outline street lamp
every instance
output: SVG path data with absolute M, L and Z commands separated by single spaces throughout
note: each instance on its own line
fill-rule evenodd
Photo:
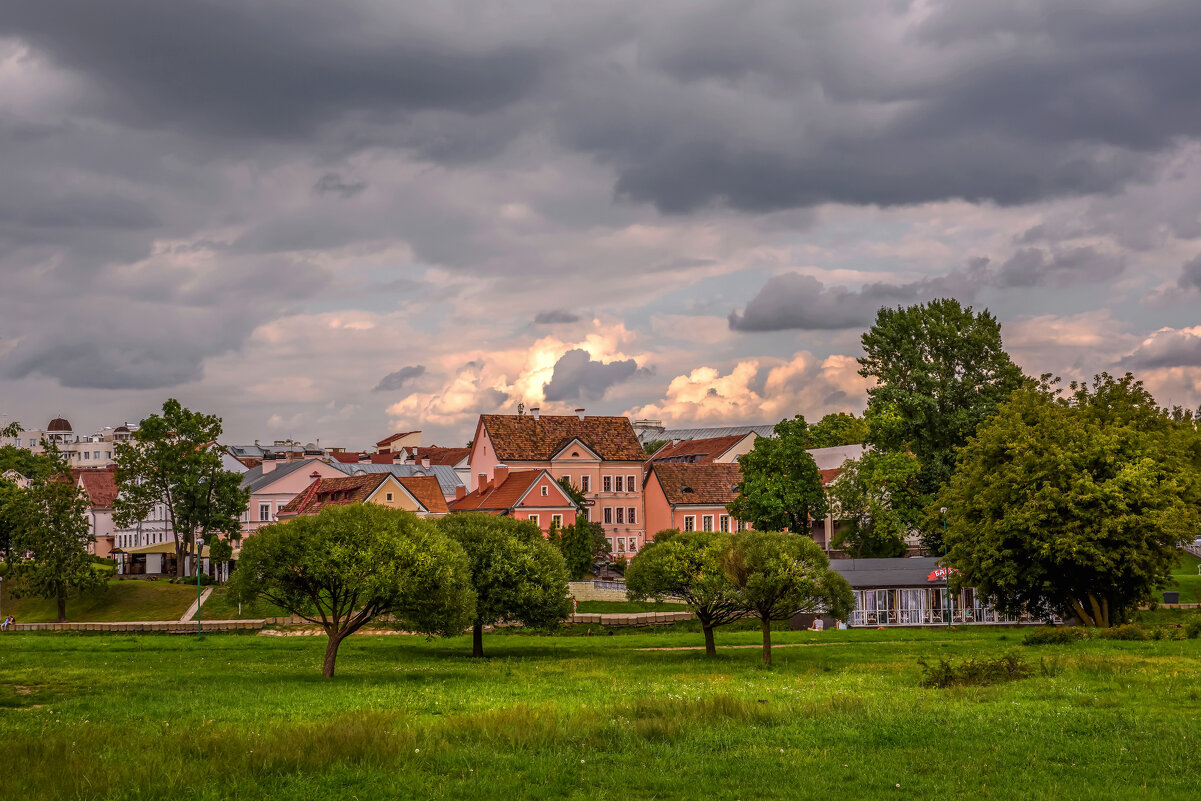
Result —
M 200 602 L 201 596 L 201 589 L 200 576 L 201 572 L 200 565 L 201 556 L 204 539 L 200 537 L 195 538 L 196 554 L 196 562 L 195 566 L 197 575 L 197 608 L 196 615 L 198 636 L 202 634 L 201 617 L 201 606 Z
M 948 551 L 946 536 L 947 527 L 946 520 L 947 507 L 943 506 L 940 509 L 943 533 L 944 563 L 944 572 L 947 584 L 945 601 L 947 608 L 947 625 L 952 626 L 953 610 L 953 606 L 951 600 L 950 575 L 950 569 L 946 562 Z

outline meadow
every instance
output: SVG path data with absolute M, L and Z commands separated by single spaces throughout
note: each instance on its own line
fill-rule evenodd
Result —
M 719 656 L 706 659 L 689 624 L 662 629 L 614 632 L 580 626 L 550 637 L 517 631 L 486 636 L 489 660 L 471 660 L 469 637 L 433 641 L 411 636 L 354 636 L 343 644 L 334 680 L 319 677 L 324 637 L 49 634 L 0 634 L 0 781 L 5 797 L 29 799 L 404 798 L 756 799 L 773 798 L 1196 798 L 1201 782 L 1201 640 L 1093 641 L 1038 647 L 1022 645 L 1024 630 L 983 628 L 777 632 L 774 668 L 760 666 L 757 631 L 719 629 Z M 988 658 L 1013 653 L 1032 666 L 1030 678 L 986 686 L 923 690 L 918 660 Z

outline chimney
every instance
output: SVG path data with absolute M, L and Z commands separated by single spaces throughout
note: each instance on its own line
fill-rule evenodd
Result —
M 488 485 L 487 474 L 483 473 L 479 473 L 477 477 L 477 489 L 482 492 Z
M 535 421 L 539 419 L 540 413 L 540 407 L 532 407 L 529 411 L 531 415 Z
M 499 464 L 494 467 L 493 474 L 494 481 L 497 486 L 500 486 L 507 478 L 509 474 L 509 467 L 503 464 Z
M 424 468 L 431 468 L 431 458 L 427 455 L 421 459 L 421 463 Z
M 273 471 L 275 467 L 275 458 L 273 454 L 267 453 L 269 454 L 264 454 L 261 467 L 264 475 Z
M 579 420 L 583 421 L 585 417 L 585 408 L 577 408 L 574 410 Z
M 455 493 L 455 500 L 460 500 L 465 498 L 466 492 L 466 487 L 460 484 L 456 486 Z

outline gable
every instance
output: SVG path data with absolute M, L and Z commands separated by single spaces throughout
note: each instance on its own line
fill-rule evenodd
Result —
M 393 474 L 381 474 L 386 477 L 379 485 L 364 501 L 413 512 L 427 511 L 423 506 Z M 392 498 L 388 499 L 390 493 Z
M 514 505 L 519 507 L 562 508 L 576 508 L 574 502 L 571 498 L 547 471 L 540 471 L 538 477 L 530 485 Z M 542 496 L 542 487 L 547 487 L 547 496 Z
M 580 417 L 573 415 L 550 416 L 514 415 L 481 415 L 479 427 L 486 430 L 497 459 L 503 462 L 548 461 L 574 439 L 578 438 L 604 461 L 643 461 L 646 456 L 627 417 Z
M 576 436 L 561 447 L 551 458 L 557 461 L 582 461 L 595 462 L 603 459 L 590 447 Z

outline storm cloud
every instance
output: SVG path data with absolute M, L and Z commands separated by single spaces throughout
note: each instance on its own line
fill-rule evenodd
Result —
M 422 365 L 404 367 L 383 377 L 373 389 L 373 392 L 390 391 L 395 391 L 403 389 L 405 384 L 425 374 L 427 369 Z
M 563 354 L 555 364 L 551 380 L 542 387 L 545 401 L 600 400 L 611 387 L 633 377 L 639 371 L 636 362 L 632 359 L 615 361 L 607 363 L 592 359 L 591 355 L 582 349 L 572 349 Z

